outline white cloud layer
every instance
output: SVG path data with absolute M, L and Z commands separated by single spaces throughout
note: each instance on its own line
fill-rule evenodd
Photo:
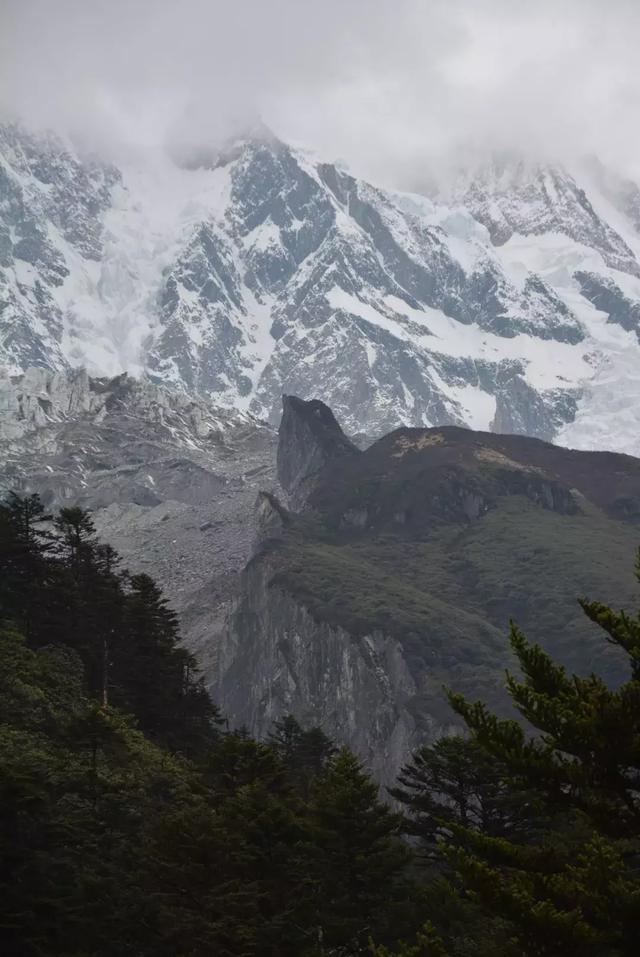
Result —
M 0 0 L 0 109 L 34 124 L 61 128 L 104 150 L 167 143 L 197 144 L 219 139 L 258 116 L 285 138 L 309 145 L 330 157 L 342 157 L 357 171 L 407 187 L 418 181 L 433 158 L 469 150 L 514 149 L 562 158 L 593 151 L 626 173 L 640 174 L 640 74 L 637 51 L 640 34 L 640 4 L 635 0 L 405 0 L 54 0 Z

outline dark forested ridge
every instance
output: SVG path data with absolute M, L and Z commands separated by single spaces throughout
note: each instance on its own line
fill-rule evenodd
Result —
M 450 693 L 450 702 L 470 734 L 421 748 L 403 769 L 389 807 L 358 760 L 315 728 L 303 729 L 292 716 L 282 716 L 265 742 L 228 728 L 201 685 L 194 660 L 179 644 L 178 623 L 151 578 L 126 573 L 113 550 L 97 540 L 89 514 L 73 507 L 47 517 L 38 498 L 9 498 L 0 513 L 0 953 L 18 957 L 314 957 L 373 953 L 380 957 L 508 957 L 569 954 L 617 957 L 635 954 L 640 927 L 640 616 L 616 613 L 599 602 L 582 602 L 584 612 L 626 661 L 627 679 L 613 690 L 596 676 L 575 678 L 513 627 L 510 646 L 523 674 L 506 682 L 514 707 L 540 735 L 532 739 L 516 721 L 497 720 L 485 707 Z

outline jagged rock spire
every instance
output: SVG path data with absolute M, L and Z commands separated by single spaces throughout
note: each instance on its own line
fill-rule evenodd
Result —
M 299 511 L 304 506 L 319 474 L 329 462 L 348 455 L 359 455 L 360 451 L 345 435 L 329 407 L 317 399 L 306 401 L 294 396 L 283 395 L 283 413 L 279 431 L 279 440 L 277 454 L 277 465 L 278 479 L 287 496 L 290 507 Z

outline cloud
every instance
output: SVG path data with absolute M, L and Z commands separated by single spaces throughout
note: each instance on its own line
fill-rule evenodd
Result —
M 640 5 L 632 0 L 463 0 L 156 0 L 3 0 L 0 12 L 0 108 L 35 124 L 61 128 L 104 150 L 168 143 L 196 144 L 215 141 L 259 115 L 283 137 L 306 144 L 331 157 L 341 156 L 358 171 L 402 185 L 414 182 L 433 159 L 483 149 L 515 149 L 561 157 L 591 151 L 627 172 L 640 172 L 640 73 L 636 68 Z

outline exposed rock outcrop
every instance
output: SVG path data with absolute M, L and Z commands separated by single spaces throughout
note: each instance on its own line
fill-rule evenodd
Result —
M 345 435 L 329 407 L 318 400 L 305 401 L 293 396 L 284 395 L 283 400 L 283 412 L 279 432 L 277 459 L 278 480 L 286 493 L 289 505 L 296 511 L 304 506 L 322 471 L 328 464 L 342 458 L 359 455 L 360 451 Z
M 273 539 L 280 539 L 289 525 L 291 520 L 289 515 L 276 496 L 268 492 L 260 491 L 255 503 L 256 525 L 256 547 Z
M 246 724 L 254 733 L 264 737 L 272 728 L 272 723 L 287 713 L 293 713 L 304 723 L 320 724 L 336 741 L 346 742 L 364 759 L 378 779 L 391 784 L 402 761 L 421 738 L 407 704 L 418 691 L 399 641 L 377 629 L 358 638 L 345 629 L 316 620 L 300 601 L 271 583 L 278 562 L 272 553 L 250 563 L 244 574 L 242 595 L 235 605 L 232 627 L 218 663 L 218 683 L 211 689 L 233 722 Z M 452 729 L 434 722 L 431 729 L 433 737 Z

